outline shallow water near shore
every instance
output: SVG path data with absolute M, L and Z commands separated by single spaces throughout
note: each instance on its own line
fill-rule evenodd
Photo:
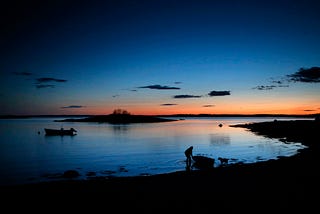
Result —
M 77 170 L 80 174 L 79 179 L 88 179 L 100 177 L 104 179 L 113 176 L 124 176 L 151 175 L 185 170 L 186 165 L 185 161 L 184 150 L 192 145 L 194 155 L 203 155 L 216 159 L 214 167 L 221 167 L 217 157 L 229 158 L 229 164 L 250 163 L 274 159 L 283 156 L 291 156 L 297 153 L 299 149 L 306 147 L 299 143 L 285 143 L 275 139 L 271 139 L 259 136 L 242 128 L 228 127 L 232 125 L 253 122 L 271 121 L 275 119 L 280 120 L 294 120 L 307 118 L 228 117 L 188 118 L 172 122 L 118 125 L 103 123 L 69 122 L 53 122 L 56 118 L 37 118 L 22 119 L 0 119 L 1 158 L 0 173 L 0 185 L 20 184 L 61 179 L 61 175 L 68 170 Z M 76 136 L 45 136 L 44 128 L 62 128 L 68 129 L 72 127 L 78 131 Z M 191 170 L 197 170 L 194 166 Z M 224 125 L 219 128 L 219 124 Z

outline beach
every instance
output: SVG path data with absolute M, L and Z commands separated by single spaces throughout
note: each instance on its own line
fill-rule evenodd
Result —
M 266 206 L 258 210 L 270 209 L 279 206 L 284 209 L 294 210 L 299 207 L 305 209 L 315 206 L 313 202 L 317 200 L 320 189 L 318 168 L 319 158 L 319 145 L 317 141 L 320 124 L 319 120 L 289 120 L 235 125 L 239 128 L 246 128 L 262 136 L 280 139 L 288 143 L 293 142 L 300 142 L 308 147 L 292 157 L 282 157 L 277 160 L 272 160 L 249 164 L 235 164 L 206 170 L 188 171 L 180 171 L 172 173 L 148 176 L 120 177 L 112 177 L 107 179 L 95 178 L 88 180 L 74 180 L 47 182 L 33 184 L 6 186 L 1 189 L 2 194 L 8 202 L 30 199 L 31 194 L 33 201 L 41 200 L 44 204 L 56 203 L 56 208 L 66 204 L 70 207 L 88 206 L 94 209 L 103 207 L 107 210 L 115 210 L 130 209 L 140 211 L 168 211 L 172 210 L 181 211 L 214 211 L 216 206 L 228 210 L 236 210 L 241 207 L 251 209 L 253 204 Z M 231 204 L 241 204 L 237 208 Z M 49 200 L 54 197 L 54 201 Z

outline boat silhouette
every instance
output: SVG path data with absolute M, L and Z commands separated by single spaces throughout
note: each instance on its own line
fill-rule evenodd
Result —
M 51 136 L 59 135 L 62 136 L 67 135 L 72 136 L 76 135 L 76 131 L 77 132 L 74 128 L 66 129 L 60 128 L 62 129 L 50 129 L 46 128 L 44 129 L 46 134 L 46 135 Z

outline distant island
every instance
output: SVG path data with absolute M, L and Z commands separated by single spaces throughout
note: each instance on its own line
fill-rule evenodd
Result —
M 72 118 L 60 120 L 53 120 L 56 122 L 93 122 L 104 123 L 119 124 L 140 123 L 148 123 L 161 122 L 165 122 L 176 121 L 176 119 L 168 119 L 155 116 L 143 115 L 133 115 L 126 111 L 127 110 L 116 109 L 112 114 L 106 115 L 89 116 L 84 118 L 80 118 L 76 119 Z
M 262 117 L 260 118 L 267 117 L 272 117 L 285 118 L 289 117 L 296 118 L 312 118 L 319 117 L 320 115 L 320 114 L 168 114 L 166 115 L 146 115 L 146 117 L 169 118 L 174 118 L 178 117 L 181 118 L 200 117 L 198 118 L 207 117 Z M 55 118 L 59 117 L 64 118 L 68 117 L 72 118 L 77 117 L 104 117 L 107 115 L 82 115 L 78 114 L 80 115 L 0 115 L 0 119 L 20 119 L 33 118 L 40 117 L 38 118 L 49 117 Z M 135 115 L 130 115 L 133 116 Z

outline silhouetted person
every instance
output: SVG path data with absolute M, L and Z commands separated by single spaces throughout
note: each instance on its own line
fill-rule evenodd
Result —
M 187 168 L 190 168 L 191 164 L 191 158 L 193 158 L 193 152 L 192 154 L 193 148 L 193 146 L 190 146 L 189 148 L 185 150 L 186 162 Z

